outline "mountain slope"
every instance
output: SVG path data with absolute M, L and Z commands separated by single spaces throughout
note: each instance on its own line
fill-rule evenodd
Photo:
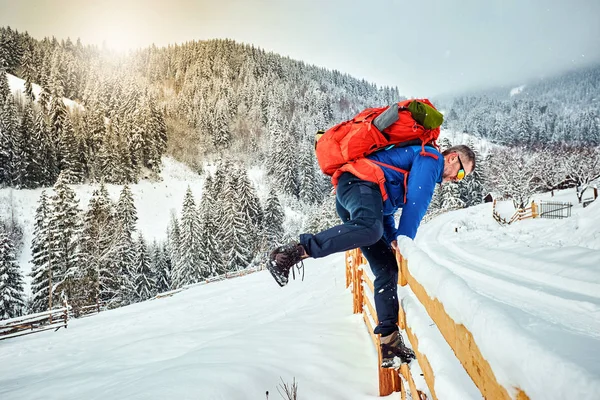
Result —
M 308 261 L 305 282 L 295 281 L 280 290 L 266 270 L 244 277 L 192 288 L 171 297 L 146 302 L 110 311 L 85 319 L 70 321 L 68 329 L 48 334 L 38 334 L 2 343 L 0 355 L 0 399 L 56 399 L 176 399 L 263 399 L 268 389 L 271 398 L 277 398 L 276 388 L 281 378 L 289 383 L 296 377 L 302 398 L 355 399 L 376 399 L 377 385 L 376 355 L 360 315 L 351 315 L 351 295 L 344 287 L 343 256 L 336 256 L 324 262 Z

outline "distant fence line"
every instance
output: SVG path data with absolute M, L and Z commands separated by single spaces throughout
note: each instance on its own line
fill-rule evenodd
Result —
M 68 305 L 65 300 L 64 307 L 4 320 L 0 320 L 0 340 L 7 339 L 30 334 L 54 329 L 56 331 L 62 327 L 67 328 L 68 318 L 80 318 L 90 316 L 106 310 L 106 303 L 101 301 L 89 305 L 81 306 L 74 306 Z M 224 280 L 238 277 L 263 270 L 264 266 L 262 264 L 255 267 L 233 272 L 228 272 L 221 275 L 208 278 L 196 283 L 158 294 L 148 300 L 153 300 L 172 296 L 177 293 L 190 288 Z
M 494 199 L 492 209 L 493 218 L 501 225 L 509 225 L 516 221 L 518 221 L 530 218 L 538 218 L 559 219 L 571 217 L 571 211 L 573 204 L 569 202 L 542 201 L 538 204 L 534 201 L 532 201 L 530 206 L 517 209 L 511 218 L 507 220 L 499 214 L 496 208 L 498 200 Z
M 4 320 L 0 321 L 0 340 L 8 339 L 44 331 L 51 330 L 56 331 L 62 327 L 67 328 L 69 306 L 58 309 L 55 309 L 43 312 Z
M 571 210 L 574 204 L 567 202 L 560 202 L 544 201 L 540 201 L 540 217 L 544 218 L 555 219 L 559 219 L 571 217 Z

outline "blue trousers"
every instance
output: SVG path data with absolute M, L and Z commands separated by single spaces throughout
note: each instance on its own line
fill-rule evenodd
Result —
M 398 314 L 399 309 L 397 289 L 398 269 L 394 254 L 390 246 L 383 238 L 383 202 L 380 190 L 377 184 L 362 180 L 349 173 L 345 173 L 340 176 L 337 187 L 336 204 L 337 212 L 344 223 L 316 234 L 300 234 L 300 242 L 311 257 L 318 258 L 359 247 L 367 260 L 375 277 L 374 286 L 375 291 L 374 295 L 375 305 L 379 323 L 373 332 L 386 336 L 397 330 Z

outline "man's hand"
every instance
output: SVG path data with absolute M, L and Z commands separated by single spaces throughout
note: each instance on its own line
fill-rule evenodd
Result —
M 398 251 L 397 240 L 395 240 L 391 242 L 391 246 L 394 251 L 396 252 Z

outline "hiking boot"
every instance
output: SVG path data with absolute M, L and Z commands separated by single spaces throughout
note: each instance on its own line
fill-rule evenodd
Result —
M 285 245 L 278 247 L 271 252 L 267 268 L 270 272 L 278 284 L 282 287 L 288 283 L 289 272 L 296 264 L 300 263 L 303 259 L 309 257 L 304 247 L 297 242 L 292 242 Z
M 400 367 L 403 362 L 409 364 L 415 357 L 414 352 L 404 344 L 402 337 L 398 331 L 396 331 L 386 337 L 382 336 L 380 340 L 381 346 L 382 361 L 381 368 L 392 368 L 396 369 Z

